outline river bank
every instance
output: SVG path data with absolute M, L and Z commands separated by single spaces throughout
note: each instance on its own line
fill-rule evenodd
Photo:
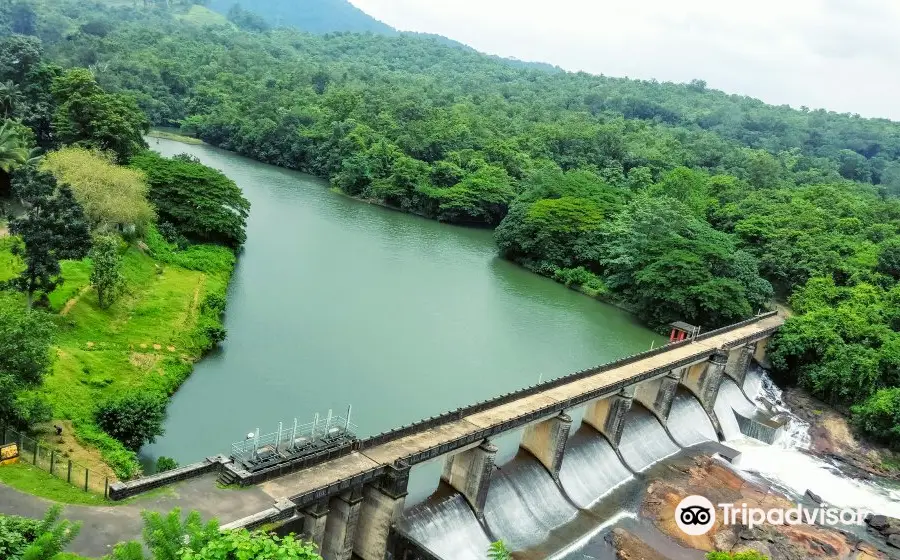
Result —
M 839 461 L 849 469 L 857 471 L 857 476 L 873 475 L 900 481 L 900 454 L 861 438 L 849 422 L 847 415 L 816 399 L 800 388 L 794 387 L 784 391 L 782 396 L 785 405 L 796 415 L 810 425 L 810 445 L 809 452 L 822 458 Z
M 64 261 L 61 266 L 65 283 L 48 295 L 48 309 L 58 327 L 52 369 L 41 387 L 35 390 L 53 409 L 53 421 L 35 428 L 36 435 L 50 446 L 57 449 L 62 460 L 70 460 L 110 480 L 131 478 L 141 473 L 135 455 L 99 429 L 94 422 L 94 406 L 106 398 L 131 390 L 162 393 L 168 398 L 190 376 L 194 365 L 213 345 L 209 330 L 222 326 L 219 311 L 203 304 L 211 297 L 224 297 L 234 268 L 235 256 L 229 249 L 210 246 L 192 246 L 182 252 L 171 246 L 152 230 L 145 241 L 131 245 L 122 253 L 125 288 L 120 298 L 107 309 L 101 308 L 90 285 L 91 261 Z M 0 281 L 16 275 L 24 264 L 11 253 L 12 244 L 6 239 L 0 241 Z M 63 434 L 57 437 L 52 428 L 53 424 L 63 426 Z

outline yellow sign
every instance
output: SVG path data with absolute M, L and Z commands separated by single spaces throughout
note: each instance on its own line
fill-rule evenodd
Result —
M 12 464 L 17 462 L 19 457 L 19 451 L 17 443 L 13 443 L 4 446 L 0 446 L 0 465 Z

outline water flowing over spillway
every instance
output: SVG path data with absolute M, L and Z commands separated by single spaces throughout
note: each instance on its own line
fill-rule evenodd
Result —
M 522 550 L 539 544 L 546 540 L 550 531 L 573 519 L 578 512 L 564 497 L 546 470 L 532 457 L 521 457 L 495 470 L 490 484 L 485 511 L 487 525 L 496 538 L 503 540 L 512 550 Z
M 622 463 L 610 445 L 601 435 L 582 429 L 571 437 L 567 447 L 560 474 L 560 480 L 569 497 L 581 508 L 588 508 L 619 485 L 631 479 L 632 475 Z
M 683 447 L 689 447 L 701 443 L 711 441 L 717 441 L 717 435 L 714 427 L 707 414 L 695 397 L 685 391 L 680 391 L 675 398 L 668 419 L 668 426 L 671 433 L 676 442 Z
M 422 503 L 407 511 L 399 523 L 404 532 L 442 558 L 466 560 L 484 560 L 490 542 L 462 494 L 454 494 L 448 497 Z
M 714 406 L 714 411 L 719 421 L 726 441 L 738 440 L 744 437 L 741 431 L 734 413 L 736 412 L 750 418 L 757 413 L 757 407 L 747 399 L 735 382 L 730 379 L 723 379 Z
M 900 516 L 900 491 L 871 481 L 862 480 L 848 476 L 834 465 L 802 452 L 810 447 L 809 425 L 794 415 L 783 405 L 781 391 L 760 368 L 754 368 L 749 371 L 744 384 L 745 391 L 767 409 L 783 415 L 788 421 L 780 437 L 771 445 L 739 437 L 728 443 L 742 453 L 735 464 L 741 469 L 757 473 L 800 496 L 809 489 L 819 495 L 828 504 L 839 507 L 855 508 L 893 516 Z M 739 400 L 737 386 L 731 383 L 731 388 L 720 392 L 716 410 L 724 429 L 724 423 L 718 409 L 723 393 L 739 407 L 750 403 L 742 396 Z
M 641 409 L 637 410 L 631 409 L 626 419 L 620 449 L 621 453 L 630 468 L 636 471 L 642 471 L 659 461 L 678 452 L 679 448 L 671 439 L 655 417 L 645 410 Z

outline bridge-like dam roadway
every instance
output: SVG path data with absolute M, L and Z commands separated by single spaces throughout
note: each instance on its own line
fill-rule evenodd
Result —
M 337 485 L 344 481 L 378 471 L 401 462 L 411 465 L 429 460 L 451 451 L 458 452 L 466 446 L 476 447 L 482 439 L 463 445 L 458 442 L 493 430 L 504 431 L 528 424 L 582 404 L 616 393 L 624 385 L 630 385 L 660 376 L 660 372 L 669 371 L 700 362 L 723 350 L 727 351 L 745 342 L 765 339 L 785 321 L 777 315 L 766 315 L 735 328 L 727 329 L 685 344 L 672 345 L 662 352 L 531 394 L 458 419 L 450 421 L 380 444 L 262 483 L 262 488 L 275 499 L 291 499 L 300 505 L 315 492 Z

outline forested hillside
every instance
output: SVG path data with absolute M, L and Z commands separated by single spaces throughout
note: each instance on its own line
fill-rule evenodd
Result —
M 373 18 L 346 0 L 209 0 L 208 7 L 222 14 L 228 14 L 236 5 L 261 17 L 271 26 L 291 26 L 317 34 L 342 31 L 363 33 L 367 32 L 390 35 L 398 33 L 395 29 Z
M 315 35 L 251 25 L 213 24 L 184 16 L 188 6 L 139 6 L 94 2 L 20 0 L 0 14 L 0 28 L 41 37 L 48 57 L 63 66 L 87 66 L 105 90 L 131 94 L 155 125 L 178 126 L 210 143 L 270 163 L 318 174 L 346 193 L 447 222 L 496 228 L 500 254 L 549 277 L 626 305 L 654 326 L 679 318 L 709 327 L 738 320 L 782 298 L 801 311 L 771 346 L 773 362 L 785 375 L 839 405 L 859 404 L 855 417 L 870 434 L 897 442 L 900 433 L 900 307 L 900 123 L 817 110 L 769 106 L 757 100 L 707 89 L 705 83 L 665 84 L 522 67 L 423 37 L 347 34 Z M 13 115 L 28 122 L 27 111 Z

